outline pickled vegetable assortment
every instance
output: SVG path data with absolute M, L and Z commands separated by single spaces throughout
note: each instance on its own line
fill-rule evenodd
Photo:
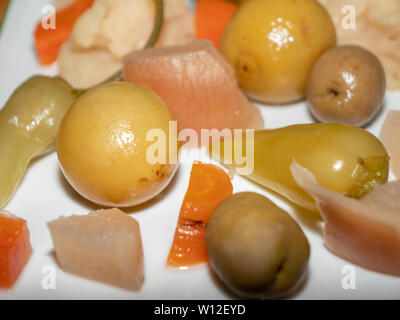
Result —
M 190 279 L 191 284 L 215 282 L 211 289 L 227 288 L 235 297 L 257 299 L 290 298 L 316 279 L 315 273 L 338 271 L 340 260 L 334 261 L 335 255 L 369 270 L 400 277 L 400 181 L 388 181 L 400 176 L 400 110 L 391 110 L 394 97 L 385 97 L 388 88 L 394 88 L 398 79 L 398 57 L 389 48 L 397 41 L 399 0 L 375 1 L 350 1 L 357 9 L 357 28 L 370 36 L 357 44 L 379 40 L 386 53 L 347 42 L 322 3 L 333 13 L 345 0 L 198 0 L 192 13 L 182 0 L 57 0 L 56 29 L 46 29 L 40 20 L 36 26 L 34 37 L 38 63 L 43 66 L 54 62 L 60 76 L 32 76 L 16 89 L 0 110 L 0 288 L 12 288 L 29 260 L 32 250 L 27 222 L 1 209 L 9 205 L 14 212 L 26 209 L 28 219 L 43 219 L 50 214 L 48 226 L 58 265 L 63 271 L 130 291 L 138 291 L 143 287 L 145 273 L 151 281 L 159 281 L 154 271 L 158 269 L 168 278 L 168 287 L 180 294 L 176 279 Z M 59 172 L 45 168 L 56 184 L 69 183 L 76 192 L 64 196 L 73 204 L 77 198 L 98 209 L 86 215 L 58 216 L 64 209 L 39 212 L 36 203 L 54 205 L 51 181 L 40 181 L 40 191 L 20 205 L 19 195 L 10 203 L 31 161 L 54 150 L 58 153 L 47 161 L 58 161 Z M 258 192 L 274 191 L 288 200 L 280 206 Z M 379 129 L 368 125 L 386 115 L 379 139 L 374 135 Z M 175 194 L 178 187 L 187 187 L 180 209 Z M 182 164 L 187 161 L 192 165 L 188 182 L 176 172 L 190 169 Z M 286 109 L 284 127 L 277 128 L 274 115 L 281 114 Z M 320 253 L 325 254 L 329 268 L 319 263 Z M 370 33 L 366 32 L 366 21 L 375 21 Z M 169 223 L 177 221 L 175 231 L 164 228 Z M 197 288 L 185 287 L 184 294 L 198 292 Z M 195 279 L 198 270 L 209 279 Z M 149 297 L 151 285 L 146 285 L 145 298 Z M 296 107 L 282 105 L 302 101 Z M 117 208 L 124 207 L 135 219 Z M 308 265 L 312 265 L 312 276 L 308 277 Z M 141 226 L 143 222 L 145 232 L 142 243 Z M 348 30 L 350 40 L 357 32 Z M 273 107 L 256 103 L 281 105 Z

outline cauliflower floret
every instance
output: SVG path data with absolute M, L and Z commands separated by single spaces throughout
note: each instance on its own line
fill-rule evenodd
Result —
M 75 88 L 87 88 L 95 85 L 105 80 L 114 73 L 122 68 L 122 62 L 114 57 L 107 51 L 102 49 L 92 50 L 85 50 L 78 47 L 69 39 L 62 47 L 59 56 L 59 72 L 62 77 Z
M 373 22 L 381 26 L 386 27 L 392 27 L 396 34 L 400 31 L 400 0 L 384 0 L 386 1 L 378 0 L 370 0 L 370 6 L 368 12 L 368 18 Z M 381 4 L 384 3 L 384 5 Z
M 122 58 L 131 51 L 142 49 L 146 44 L 153 30 L 156 10 L 154 0 L 95 0 L 92 6 L 76 21 L 69 40 L 63 45 L 58 59 L 60 75 L 64 77 L 73 87 L 80 88 L 92 86 L 104 80 L 122 67 Z M 195 35 L 193 16 L 189 12 L 183 0 L 164 0 L 164 19 L 161 32 L 155 46 L 183 44 L 194 39 Z
M 90 49 L 96 47 L 100 48 L 107 46 L 107 42 L 103 39 L 101 31 L 103 21 L 107 13 L 112 7 L 113 0 L 98 0 L 93 3 L 91 8 L 84 12 L 80 18 L 75 22 L 73 29 L 71 33 L 71 38 L 74 44 L 79 47 L 85 49 Z
M 106 49 L 110 52 L 117 58 L 121 58 L 132 50 L 140 49 L 144 47 L 152 31 L 155 14 L 155 6 L 153 0 L 96 0 L 91 8 L 84 13 L 77 21 L 74 26 L 72 33 L 71 38 L 75 45 L 84 49 L 101 48 Z
M 187 8 L 185 4 L 182 0 L 164 0 L 164 21 L 162 30 L 156 43 L 156 47 L 161 46 L 177 45 L 187 43 L 195 38 L 195 31 L 194 27 L 193 16 L 189 14 Z
M 133 1 L 129 0 L 114 0 L 114 5 L 111 7 L 102 24 L 102 34 L 108 43 L 108 48 L 111 53 L 117 57 L 121 58 L 131 51 L 142 49 L 146 44 L 152 32 L 155 18 L 155 4 L 153 0 L 137 0 Z

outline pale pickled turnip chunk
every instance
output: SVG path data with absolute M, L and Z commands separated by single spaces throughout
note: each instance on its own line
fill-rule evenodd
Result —
M 388 151 L 390 158 L 390 165 L 394 175 L 398 179 L 400 179 L 400 110 L 390 110 L 388 112 L 381 130 L 380 134 L 380 138 L 382 142 Z
M 297 183 L 315 199 L 318 208 L 325 223 L 324 232 L 324 241 L 327 248 L 333 253 L 351 262 L 371 270 L 397 276 L 400 276 L 400 181 L 392 182 L 379 187 L 361 199 L 357 200 L 329 190 L 318 185 L 312 173 L 294 162 L 291 166 L 291 172 Z
M 159 48 L 153 48 L 132 52 L 124 58 L 123 76 L 124 80 L 140 84 L 154 91 L 164 100 L 177 120 L 179 130 L 194 129 L 200 137 L 202 129 L 218 129 L 222 136 L 228 136 L 228 130 L 232 133 L 233 129 L 263 129 L 264 123 L 260 111 L 248 100 L 239 88 L 233 69 L 219 52 L 215 48 L 209 40 L 198 40 L 186 44 Z M 219 139 L 216 133 L 215 138 Z
M 114 209 L 98 210 L 82 216 L 78 215 L 67 217 L 61 217 L 48 223 L 58 262 L 63 270 L 89 279 L 99 281 L 129 290 L 139 290 L 144 280 L 143 251 L 139 222 L 118 209 Z

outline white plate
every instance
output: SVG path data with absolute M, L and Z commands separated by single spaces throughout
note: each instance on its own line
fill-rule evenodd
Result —
M 167 268 L 165 264 L 174 232 L 180 208 L 187 187 L 191 164 L 182 164 L 178 173 L 170 186 L 158 199 L 136 209 L 132 214 L 140 223 L 144 245 L 145 263 L 145 282 L 140 292 L 130 292 L 68 274 L 60 270 L 52 253 L 52 243 L 46 224 L 50 220 L 55 219 L 62 215 L 85 214 L 96 208 L 76 194 L 64 179 L 59 169 L 56 154 L 55 153 L 33 162 L 15 196 L 6 209 L 27 220 L 31 234 L 31 240 L 34 252 L 27 266 L 13 289 L 9 291 L 0 291 L 0 299 L 158 299 L 226 299 L 231 297 L 212 276 L 207 265 L 203 264 L 184 271 Z M 268 196 L 300 222 L 311 244 L 311 258 L 308 278 L 304 285 L 292 299 L 371 299 L 400 299 L 400 278 L 380 274 L 355 266 L 356 288 L 345 290 L 342 286 L 344 267 L 352 264 L 333 255 L 324 247 L 321 232 L 321 225 L 316 225 L 297 214 L 290 205 L 271 195 L 266 191 L 239 177 L 233 179 L 234 191 L 254 191 Z M 56 67 L 42 68 L 38 65 L 33 48 L 32 34 L 36 22 L 41 18 L 41 7 L 52 0 L 12 0 L 0 40 L 0 104 L 3 105 L 11 93 L 23 80 L 34 74 L 56 74 Z M 273 128 L 298 123 L 312 123 L 304 102 L 289 106 L 273 107 L 260 106 L 267 128 Z M 373 124 L 366 129 L 377 135 L 388 109 L 400 109 L 400 93 L 387 95 L 384 110 Z M 56 290 L 42 288 L 44 266 L 53 266 L 56 271 Z

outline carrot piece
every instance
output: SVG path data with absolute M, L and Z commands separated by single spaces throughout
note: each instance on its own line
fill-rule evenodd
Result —
M 26 221 L 20 218 L 18 218 L 8 213 L 0 211 L 0 288 L 11 288 L 20 275 L 32 252 L 32 249 L 30 243 L 30 236 Z
M 9 2 L 9 0 L 0 0 L 0 33 L 1 31 L 3 22 L 5 19 L 6 14 Z
M 197 263 L 208 262 L 208 256 L 205 236 L 206 228 L 209 219 L 212 213 L 221 202 L 229 196 L 232 195 L 233 189 L 230 179 L 223 169 L 211 164 L 194 163 L 191 171 L 189 185 L 182 204 L 175 234 L 168 258 L 167 265 L 178 267 L 186 267 Z
M 213 42 L 213 43 L 217 49 L 219 48 L 220 40 L 225 27 L 227 23 L 232 15 L 236 10 L 238 6 L 237 4 L 224 0 L 198 0 L 195 11 L 195 24 L 196 34 L 197 38 L 202 39 L 207 39 Z
M 206 242 L 206 225 L 198 223 L 190 222 L 186 223 L 180 218 L 176 229 L 173 243 L 169 255 L 167 265 L 174 267 L 185 268 L 192 265 L 209 261 Z
M 34 34 L 35 46 L 39 61 L 43 65 L 48 65 L 56 61 L 62 45 L 68 38 L 76 21 L 86 10 L 92 6 L 94 0 L 77 0 L 67 7 L 61 10 L 56 12 L 55 21 L 55 29 L 45 29 L 42 25 L 42 21 L 39 21 L 36 27 Z

